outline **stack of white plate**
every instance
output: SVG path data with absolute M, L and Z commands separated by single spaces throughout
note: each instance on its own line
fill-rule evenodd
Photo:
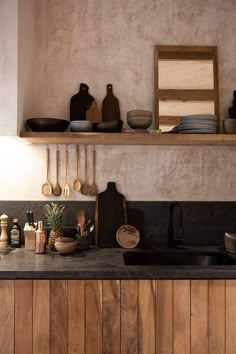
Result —
M 184 134 L 204 134 L 202 133 L 211 134 L 216 134 L 217 130 L 217 118 L 215 115 L 207 114 L 199 114 L 197 115 L 190 115 L 182 117 L 181 120 L 179 127 L 179 133 Z

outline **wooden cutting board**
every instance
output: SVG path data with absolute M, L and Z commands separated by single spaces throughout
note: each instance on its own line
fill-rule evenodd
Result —
M 87 110 L 86 115 L 86 120 L 90 121 L 94 123 L 98 123 L 102 121 L 102 115 L 100 110 L 98 109 L 96 101 L 94 101 L 89 109 Z
M 94 100 L 93 96 L 92 96 L 88 93 L 89 89 L 88 85 L 81 83 L 79 92 L 76 95 L 72 96 L 70 103 L 70 121 L 77 120 L 86 120 L 86 113 L 89 108 Z
M 120 120 L 120 110 L 119 103 L 118 99 L 114 96 L 113 91 L 113 89 L 111 84 L 108 84 L 107 87 L 107 94 L 103 101 L 102 106 L 102 117 L 103 121 L 107 121 Z
M 96 228 L 96 244 L 100 247 L 108 248 L 111 247 L 119 247 L 119 244 L 117 243 L 116 236 L 117 231 L 122 225 L 127 224 L 127 214 L 126 201 L 124 195 L 118 192 L 116 188 L 116 184 L 113 182 L 108 182 L 107 189 L 103 192 L 98 194 L 96 202 L 95 220 Z

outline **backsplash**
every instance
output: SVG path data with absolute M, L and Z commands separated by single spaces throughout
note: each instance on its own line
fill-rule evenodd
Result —
M 185 238 L 185 244 L 223 244 L 224 232 L 236 232 L 236 202 L 180 202 L 183 209 L 183 219 Z M 142 246 L 145 247 L 153 246 L 157 244 L 165 244 L 167 241 L 167 235 L 169 215 L 169 210 L 170 202 L 159 202 L 127 201 L 129 223 L 134 225 L 139 228 L 142 236 Z M 10 202 L 4 201 L 0 201 L 0 213 L 5 212 L 10 218 L 10 227 L 13 218 L 18 217 L 20 225 L 23 226 L 26 219 L 26 210 L 34 210 L 35 221 L 44 219 L 42 212 L 45 202 L 41 201 L 14 201 Z M 73 226 L 76 219 L 76 213 L 79 208 L 84 208 L 87 214 L 93 217 L 95 208 L 95 202 L 81 202 L 70 201 L 62 203 L 66 205 L 65 211 L 64 226 Z

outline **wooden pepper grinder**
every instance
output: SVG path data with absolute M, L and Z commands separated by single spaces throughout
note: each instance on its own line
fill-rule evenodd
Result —
M 6 214 L 2 214 L 0 217 L 1 232 L 0 241 L 0 249 L 3 249 L 7 248 L 8 244 L 7 228 L 8 224 L 8 216 Z

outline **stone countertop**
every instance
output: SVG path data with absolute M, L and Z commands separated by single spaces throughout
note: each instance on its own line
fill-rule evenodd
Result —
M 68 256 L 62 256 L 55 252 L 49 252 L 42 255 L 38 255 L 33 252 L 26 251 L 22 248 L 13 251 L 0 261 L 0 279 L 236 279 L 236 265 L 205 266 L 125 266 L 123 258 L 124 249 L 92 249 L 88 251 L 80 251 Z

